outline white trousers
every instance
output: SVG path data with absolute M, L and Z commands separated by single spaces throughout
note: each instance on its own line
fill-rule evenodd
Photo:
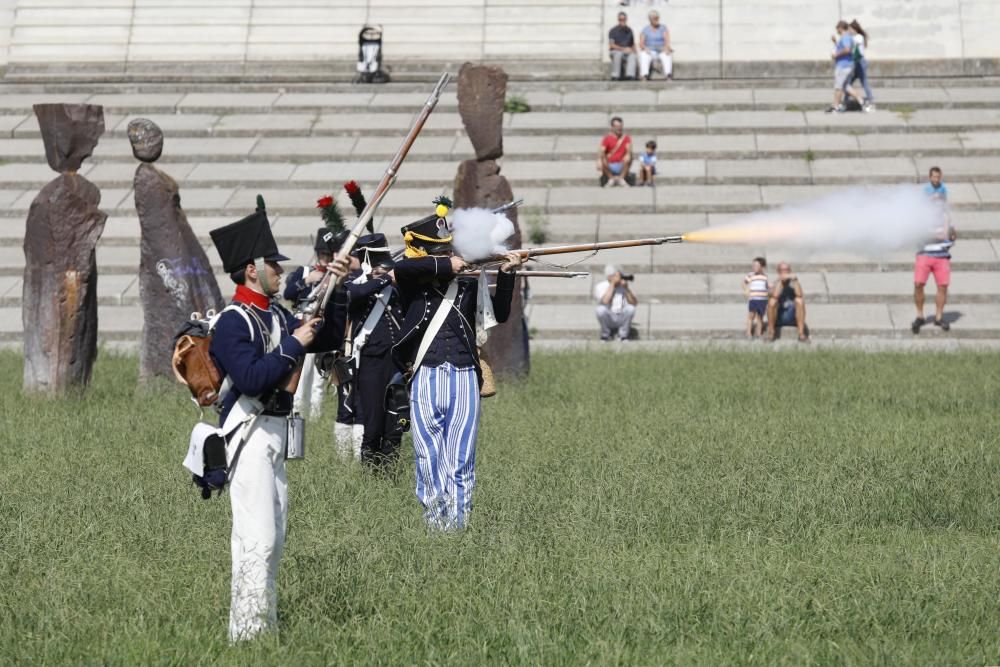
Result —
M 285 463 L 285 445 L 287 422 L 284 418 L 260 416 L 256 421 L 239 455 L 228 487 L 232 510 L 232 569 L 229 635 L 232 642 L 253 638 L 262 631 L 277 629 L 277 606 L 276 579 L 286 533 L 288 510 L 288 496 Z
M 356 460 L 360 460 L 361 454 L 361 448 L 364 430 L 363 424 L 348 424 L 335 422 L 334 432 L 336 447 L 338 454 L 342 459 L 349 459 L 353 457 Z
M 312 419 L 317 419 L 321 416 L 326 380 L 318 371 L 315 364 L 316 354 L 311 353 L 306 355 L 299 383 L 294 396 L 294 410 L 300 414 L 307 414 L 305 408 L 308 404 L 308 416 Z
M 639 62 L 640 76 L 645 77 L 649 75 L 652 63 L 654 58 L 659 59 L 663 69 L 664 77 L 672 75 L 672 55 L 665 52 L 650 52 L 642 49 L 639 53 Z
M 636 309 L 634 305 L 625 303 L 621 312 L 613 312 L 607 305 L 599 304 L 596 310 L 597 318 L 600 324 L 602 338 L 610 338 L 614 330 L 620 338 L 624 339 L 628 338 L 632 321 L 634 317 Z

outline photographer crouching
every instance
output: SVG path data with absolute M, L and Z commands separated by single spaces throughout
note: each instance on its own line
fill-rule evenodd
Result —
M 634 275 L 622 273 L 619 268 L 608 264 L 605 268 L 606 279 L 595 286 L 594 291 L 595 298 L 598 302 L 596 313 L 601 329 L 601 340 L 610 341 L 615 332 L 619 340 L 628 341 L 632 322 L 636 311 L 637 299 L 631 289 L 630 284 L 634 280 Z

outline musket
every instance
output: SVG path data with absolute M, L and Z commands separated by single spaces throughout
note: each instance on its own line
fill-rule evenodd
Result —
M 670 236 L 579 244 L 516 249 L 508 252 L 518 254 L 525 260 L 535 257 L 550 255 L 583 252 L 596 252 L 601 250 L 678 243 L 682 243 L 685 238 L 681 235 Z M 470 263 L 471 267 L 476 268 L 492 264 L 503 263 L 507 258 L 503 255 L 498 255 Z
M 519 277 L 531 278 L 536 277 L 571 278 L 588 277 L 592 274 L 588 272 L 560 271 L 538 270 L 527 270 L 519 273 Z M 464 272 L 460 275 L 467 276 L 479 276 L 483 270 L 475 270 L 468 272 Z M 487 276 L 495 276 L 500 271 L 496 270 L 486 270 Z
M 376 210 L 396 180 L 399 169 L 420 132 L 437 104 L 444 89 L 450 81 L 451 73 L 444 72 L 435 86 L 386 170 L 381 180 L 336 255 L 336 260 L 340 261 L 348 257 L 368 224 L 372 220 Z M 317 313 L 324 313 L 330 298 L 336 289 L 343 281 L 343 277 L 336 277 L 328 271 L 322 282 L 326 283 L 326 289 L 313 300 L 305 304 L 296 314 L 300 319 L 309 317 Z M 285 389 L 292 393 L 296 392 L 303 364 L 301 362 L 290 377 Z

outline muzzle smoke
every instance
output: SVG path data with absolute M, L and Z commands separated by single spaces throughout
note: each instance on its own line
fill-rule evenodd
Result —
M 919 187 L 908 185 L 873 189 L 854 188 L 835 193 L 814 201 L 788 205 L 780 209 L 758 212 L 728 223 L 685 234 L 683 238 L 687 242 L 748 245 L 783 252 L 789 259 L 827 252 L 845 252 L 877 258 L 902 250 L 916 250 L 925 242 L 941 236 L 948 223 L 947 211 L 942 204 L 927 197 Z
M 454 209 L 448 218 L 452 226 L 452 246 L 456 253 L 466 260 L 474 262 L 507 252 L 506 242 L 514 233 L 513 223 L 503 215 L 484 208 L 471 208 L 467 209 Z

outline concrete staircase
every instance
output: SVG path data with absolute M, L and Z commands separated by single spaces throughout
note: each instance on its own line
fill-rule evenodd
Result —
M 824 114 L 830 93 L 826 78 L 611 85 L 607 82 L 517 83 L 512 93 L 527 99 L 533 110 L 506 117 L 504 172 L 525 202 L 521 225 L 542 224 L 549 243 L 614 239 L 678 233 L 720 223 L 741 214 L 827 194 L 845 186 L 922 181 L 932 163 L 943 167 L 961 240 L 955 248 L 949 317 L 955 320 L 948 335 L 928 326 L 920 338 L 1000 339 L 1000 93 L 1000 81 L 987 78 L 952 79 L 944 86 L 917 79 L 889 80 L 876 90 L 880 110 L 871 114 Z M 46 163 L 31 104 L 50 100 L 103 103 L 108 131 L 81 173 L 103 189 L 102 207 L 110 216 L 98 251 L 101 337 L 106 341 L 137 341 L 142 325 L 138 296 L 139 229 L 130 188 L 136 164 L 124 132 L 129 119 L 142 115 L 158 122 L 166 133 L 164 156 L 157 164 L 181 184 L 182 204 L 215 262 L 207 230 L 251 212 L 256 193 L 264 193 L 282 251 L 304 262 L 311 254 L 311 235 L 319 224 L 314 201 L 354 177 L 370 192 L 426 95 L 427 85 L 397 84 L 379 87 L 286 84 L 8 84 L 0 89 L 0 342 L 20 340 L 24 219 L 37 190 L 55 176 Z M 767 249 L 683 244 L 554 258 L 594 272 L 594 280 L 531 280 L 530 326 L 538 340 L 593 337 L 597 331 L 590 294 L 605 262 L 636 272 L 640 336 L 650 339 L 740 338 L 746 309 L 739 287 L 751 257 Z M 911 339 L 912 254 L 904 253 L 874 261 L 857 255 L 823 254 L 795 264 L 806 291 L 809 323 L 816 338 Z M 434 195 L 450 190 L 458 162 L 471 156 L 452 89 L 440 102 L 381 209 L 380 228 L 399 244 L 399 226 L 429 212 Z M 657 138 L 661 172 L 657 188 L 598 188 L 594 166 L 595 149 L 611 115 L 621 115 L 638 145 Z

